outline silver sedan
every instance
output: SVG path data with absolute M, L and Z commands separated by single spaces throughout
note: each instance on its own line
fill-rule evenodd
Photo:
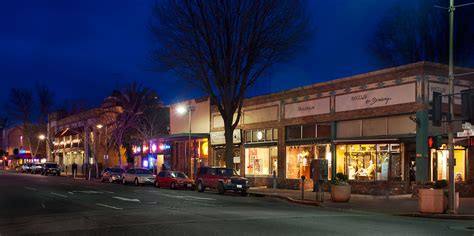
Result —
M 134 185 L 153 184 L 154 184 L 155 178 L 155 177 L 150 170 L 142 168 L 132 168 L 123 173 L 122 176 L 122 182 L 124 185 L 128 183 L 134 183 Z

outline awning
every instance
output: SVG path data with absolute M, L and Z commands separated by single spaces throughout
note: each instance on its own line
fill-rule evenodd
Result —
M 391 139 L 389 138 L 387 139 L 349 139 L 343 140 L 345 139 L 337 140 L 333 140 L 334 143 L 352 143 L 360 144 L 379 143 L 396 143 L 400 142 L 400 140 L 396 138 Z
M 298 146 L 307 145 L 322 144 L 326 144 L 331 142 L 330 140 L 325 138 L 326 139 L 318 139 L 294 140 L 289 140 L 285 142 L 285 145 L 288 146 Z
M 276 142 L 257 142 L 255 143 L 248 143 L 244 144 L 244 147 L 264 147 L 273 146 L 277 146 L 278 143 Z
M 191 139 L 198 139 L 205 138 L 209 138 L 209 134 L 205 133 L 191 133 L 191 135 L 188 133 L 177 133 L 179 134 L 175 134 L 163 136 L 155 138 L 154 139 L 166 141 L 174 141 L 185 140 L 189 139 L 189 136 L 191 136 Z

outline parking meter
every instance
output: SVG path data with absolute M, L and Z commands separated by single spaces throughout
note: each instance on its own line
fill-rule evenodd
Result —
M 301 176 L 302 184 L 302 188 L 301 186 L 302 192 L 302 200 L 304 200 L 304 189 L 305 181 L 306 177 L 303 175 Z

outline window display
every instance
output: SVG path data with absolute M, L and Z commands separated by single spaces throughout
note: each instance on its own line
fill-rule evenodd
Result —
M 286 148 L 286 178 L 291 179 L 299 179 L 303 174 L 306 178 L 310 178 L 310 167 L 312 159 L 328 159 L 328 169 L 331 170 L 331 159 L 330 144 L 318 144 L 316 145 L 290 146 Z M 331 178 L 331 174 L 329 171 L 329 178 Z
M 447 166 L 449 155 L 449 150 L 448 152 L 447 147 L 444 143 L 438 150 L 434 149 L 431 149 L 431 159 L 432 181 L 441 180 L 446 180 L 448 176 L 448 166 Z M 454 178 L 456 182 L 460 182 L 465 180 L 465 166 L 466 162 L 465 161 L 466 151 L 464 147 L 460 146 L 455 146 L 454 155 L 455 160 L 454 173 Z
M 247 175 L 272 175 L 274 170 L 277 171 L 278 160 L 277 151 L 277 147 L 261 147 L 257 148 L 246 148 L 245 151 L 246 168 L 245 173 Z
M 351 180 L 388 180 L 389 176 L 390 168 L 392 168 L 391 177 L 394 178 L 401 178 L 401 167 L 400 144 L 355 144 L 351 145 L 339 145 L 335 148 L 337 149 L 336 158 L 337 163 L 336 172 L 346 173 Z

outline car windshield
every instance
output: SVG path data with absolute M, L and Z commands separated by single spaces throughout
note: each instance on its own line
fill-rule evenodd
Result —
M 114 168 L 110 169 L 110 172 L 117 173 L 122 173 L 125 171 L 123 169 L 117 168 Z
M 174 172 L 170 174 L 172 175 L 172 176 L 176 178 L 182 178 L 187 179 L 188 177 L 187 175 L 181 172 Z
M 221 169 L 217 169 L 217 174 L 221 176 L 237 176 L 237 174 L 233 169 L 227 168 L 223 168 Z
M 146 169 L 137 169 L 136 172 L 136 174 L 149 175 L 153 174 L 148 170 Z

